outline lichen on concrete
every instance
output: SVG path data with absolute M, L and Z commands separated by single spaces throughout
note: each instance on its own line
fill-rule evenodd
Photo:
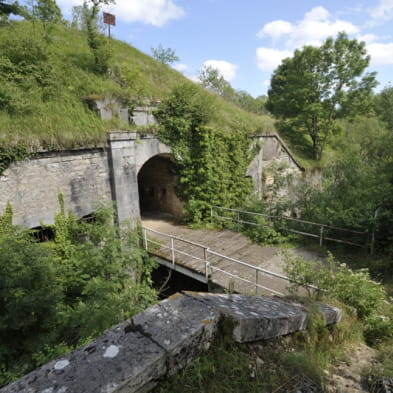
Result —
M 264 296 L 220 295 L 189 292 L 163 301 L 104 333 L 101 337 L 61 358 L 53 361 L 30 373 L 19 380 L 1 389 L 0 393 L 137 393 L 146 392 L 153 388 L 161 378 L 172 374 L 190 362 L 202 352 L 208 350 L 211 343 L 217 336 L 223 334 L 222 326 L 226 326 L 233 340 L 240 342 L 250 342 L 284 335 L 307 328 L 307 312 L 302 305 L 281 299 Z M 337 322 L 342 317 L 339 309 L 322 304 L 320 308 L 327 324 Z

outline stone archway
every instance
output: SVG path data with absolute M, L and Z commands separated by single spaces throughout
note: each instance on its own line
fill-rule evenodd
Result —
M 178 177 L 172 155 L 167 153 L 159 154 L 154 156 L 144 163 L 138 173 L 138 184 L 140 209 L 141 215 L 152 214 L 167 213 L 177 217 L 183 216 L 183 203 L 177 195 L 176 191 L 178 183 Z

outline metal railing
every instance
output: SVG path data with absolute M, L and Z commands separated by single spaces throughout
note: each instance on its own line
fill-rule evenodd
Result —
M 257 294 L 259 289 L 263 290 L 276 295 L 285 296 L 283 293 L 271 288 L 267 287 L 261 283 L 261 275 L 265 275 L 274 278 L 286 281 L 289 283 L 295 282 L 287 276 L 267 270 L 219 253 L 212 250 L 207 246 L 154 230 L 147 227 L 142 227 L 143 235 L 144 248 L 152 254 L 162 257 L 170 261 L 174 267 L 176 264 L 190 268 L 185 262 L 181 263 L 181 257 L 187 257 L 199 264 L 200 270 L 205 277 L 207 284 L 211 279 L 212 273 L 215 271 L 225 275 L 234 280 L 251 284 Z M 218 266 L 218 260 L 223 260 L 244 268 L 250 269 L 255 280 L 252 280 L 224 270 Z M 180 244 L 194 250 L 193 252 L 187 251 L 180 249 Z M 319 289 L 314 286 L 310 285 L 307 287 L 317 291 Z M 165 243 L 156 238 L 157 236 L 168 241 Z M 167 250 L 167 255 L 164 251 Z
M 312 233 L 301 230 L 288 227 L 284 229 L 289 232 L 309 237 L 318 238 L 320 247 L 324 244 L 324 241 L 330 241 L 363 248 L 373 247 L 368 241 L 369 237 L 369 232 L 351 230 L 334 226 L 317 223 L 285 216 L 277 216 L 264 214 L 236 209 L 227 208 L 218 206 L 213 206 L 211 209 L 211 220 L 218 219 L 226 221 L 230 221 L 236 223 L 238 231 L 240 228 L 240 224 L 243 224 L 257 226 L 273 226 L 274 221 L 284 220 L 284 221 L 308 225 L 317 228 L 317 233 Z M 362 243 L 332 237 L 326 234 L 327 230 L 341 231 L 343 233 L 364 237 L 364 242 Z M 262 217 L 270 224 L 263 224 L 246 220 L 242 218 L 243 215 L 253 217 Z M 232 213 L 232 216 L 226 216 L 218 214 L 219 210 Z

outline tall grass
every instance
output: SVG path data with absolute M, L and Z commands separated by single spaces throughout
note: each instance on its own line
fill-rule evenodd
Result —
M 16 43 L 26 39 L 33 39 L 44 51 L 48 58 L 49 74 L 43 76 L 48 79 L 49 88 L 29 78 L 29 89 L 20 89 L 24 80 L 15 82 L 12 76 L 7 75 L 3 77 L 12 79 L 13 88 L 19 95 L 15 97 L 15 92 L 10 90 L 3 93 L 16 100 L 18 110 L 8 111 L 0 106 L 0 143 L 4 146 L 25 143 L 31 150 L 50 149 L 60 149 L 101 145 L 106 143 L 108 132 L 114 129 L 130 129 L 129 125 L 115 118 L 110 121 L 102 121 L 99 117 L 85 102 L 90 98 L 119 97 L 131 103 L 142 103 L 146 101 L 159 101 L 165 99 L 175 85 L 189 81 L 180 73 L 168 66 L 159 62 L 124 42 L 112 39 L 109 43 L 111 54 L 108 73 L 100 75 L 94 72 L 94 58 L 88 46 L 85 33 L 65 24 L 54 26 L 49 40 L 44 40 L 42 26 L 37 22 L 33 24 L 26 21 L 14 21 L 0 26 L 0 41 L 6 42 L 12 36 Z M 247 112 L 217 96 L 216 112 L 211 126 L 250 133 L 272 132 L 274 128 L 272 119 L 267 116 L 258 116 Z M 0 60 L 6 51 L 0 49 Z M 28 111 L 20 110 L 28 107 Z

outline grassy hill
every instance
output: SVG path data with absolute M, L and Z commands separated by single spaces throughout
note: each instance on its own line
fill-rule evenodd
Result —
M 112 39 L 108 48 L 110 54 L 108 71 L 102 75 L 95 72 L 93 55 L 87 44 L 86 33 L 66 24 L 53 26 L 47 39 L 42 24 L 25 21 L 14 21 L 0 25 L 0 141 L 2 148 L 22 144 L 32 151 L 45 149 L 52 150 L 103 145 L 106 141 L 108 132 L 114 129 L 130 129 L 129 125 L 118 119 L 103 122 L 88 105 L 93 99 L 104 97 L 120 97 L 131 105 L 149 100 L 164 100 L 173 87 L 181 83 L 192 83 L 178 72 L 123 42 Z M 260 133 L 274 131 L 273 120 L 270 116 L 259 116 L 243 110 L 215 95 L 215 115 L 210 125 L 221 129 L 238 130 L 248 133 Z M 211 93 L 204 91 L 206 95 Z

